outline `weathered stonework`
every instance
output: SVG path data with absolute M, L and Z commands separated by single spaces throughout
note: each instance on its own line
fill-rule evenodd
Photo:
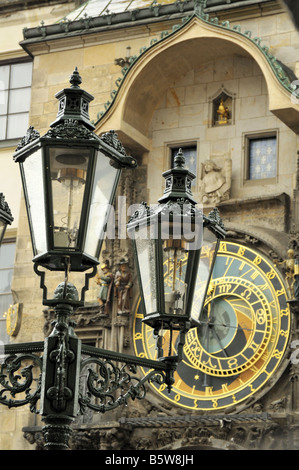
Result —
M 176 12 L 165 18 L 154 11 L 148 24 L 132 19 L 120 28 L 110 25 L 108 17 L 98 19 L 106 22 L 104 28 L 91 30 L 89 17 L 81 27 L 81 32 L 69 34 L 71 23 L 60 19 L 75 6 L 64 2 L 54 10 L 49 4 L 41 11 L 35 9 L 11 13 L 10 21 L 2 14 L 0 1 L 0 22 L 5 40 L 0 46 L 0 60 L 24 57 L 28 54 L 18 46 L 23 26 L 36 28 L 43 18 L 46 24 L 39 26 L 40 39 L 29 44 L 29 30 L 25 31 L 25 47 L 34 55 L 34 63 L 30 123 L 43 134 L 56 117 L 57 105 L 54 95 L 65 86 L 75 66 L 79 69 L 85 89 L 95 97 L 90 109 L 90 114 L 99 134 L 114 128 L 124 145 L 138 160 L 138 170 L 123 173 L 118 195 L 126 198 L 128 205 L 145 201 L 154 204 L 163 192 L 162 172 L 170 167 L 170 146 L 192 143 L 197 145 L 197 178 L 202 163 L 209 158 L 221 164 L 226 158 L 232 161 L 231 191 L 228 199 L 219 203 L 219 209 L 233 240 L 247 241 L 267 253 L 274 251 L 277 258 L 286 259 L 289 231 L 295 226 L 298 233 L 298 182 L 296 178 L 298 145 L 297 114 L 292 115 L 290 85 L 276 63 L 271 70 L 260 66 L 262 58 L 274 56 L 298 74 L 299 64 L 296 52 L 299 46 L 299 34 L 277 2 L 271 2 L 272 10 L 261 4 L 263 15 L 257 7 L 230 10 L 208 11 L 210 17 L 219 16 L 218 25 L 230 19 L 230 23 L 216 29 L 216 23 L 202 23 L 195 19 L 193 27 L 180 44 L 179 39 L 186 29 L 181 20 L 187 14 L 176 5 Z M 276 383 L 269 383 L 269 391 L 254 404 L 246 402 L 241 412 L 233 410 L 226 414 L 212 413 L 210 422 L 203 412 L 191 414 L 178 406 L 172 406 L 153 391 L 144 402 L 135 402 L 106 416 L 90 413 L 75 424 L 71 449 L 115 450 L 172 449 L 188 448 L 205 449 L 283 449 L 298 448 L 298 402 L 292 398 L 297 391 L 297 370 L 286 367 Z M 17 202 L 6 195 L 11 207 L 21 211 L 14 215 L 18 231 L 16 255 L 12 287 L 23 304 L 23 317 L 21 329 L 14 342 L 40 341 L 51 332 L 53 312 L 42 307 L 39 280 L 33 271 L 29 231 L 23 198 L 19 204 L 20 186 L 18 169 L 11 169 L 12 147 L 0 148 L 0 158 L 13 180 L 8 184 L 3 170 L 1 190 L 16 194 Z M 107 241 L 100 262 L 108 258 L 115 273 L 121 258 L 127 257 L 134 276 L 132 310 L 129 316 L 117 316 L 115 299 L 110 318 L 101 317 L 96 298 L 98 288 L 93 278 L 86 296 L 86 306 L 75 312 L 73 318 L 77 323 L 76 332 L 81 339 L 100 347 L 134 354 L 132 337 L 134 313 L 139 297 L 130 240 L 116 238 Z M 278 169 L 275 181 L 247 181 L 245 174 L 245 136 L 274 130 L 278 135 Z M 43 449 L 39 418 L 25 410 L 9 410 L 0 408 L 0 449 Z M 224 87 L 234 96 L 234 119 L 228 126 L 212 127 L 210 101 Z M 115 58 L 123 57 L 129 44 L 133 59 L 129 69 L 122 70 L 115 62 Z M 63 274 L 48 273 L 49 292 L 62 281 Z M 60 27 L 59 37 L 51 36 L 50 26 Z M 279 108 L 281 96 L 289 106 L 285 112 Z M 83 280 L 76 274 L 71 281 L 80 286 Z M 208 39 L 198 38 L 205 26 Z M 250 53 L 242 47 L 250 43 Z M 284 364 L 288 363 L 289 349 Z M 197 200 L 197 187 L 193 193 Z M 278 110 L 276 115 L 269 108 Z

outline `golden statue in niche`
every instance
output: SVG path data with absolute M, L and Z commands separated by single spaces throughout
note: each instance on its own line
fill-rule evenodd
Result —
M 231 182 L 232 172 L 232 163 L 231 159 L 226 159 L 223 168 L 217 165 L 214 161 L 210 160 L 205 161 L 202 165 L 201 176 L 199 183 L 199 198 L 201 203 L 213 205 L 225 200 L 229 199 L 230 195 Z
M 228 107 L 224 105 L 223 99 L 221 99 L 220 102 L 219 106 L 217 110 L 218 120 L 218 124 L 226 124 L 228 123 L 229 115 L 229 111 Z

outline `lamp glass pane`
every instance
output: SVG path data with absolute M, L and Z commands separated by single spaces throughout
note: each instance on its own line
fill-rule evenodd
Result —
M 200 258 L 196 278 L 195 293 L 194 291 L 193 305 L 191 313 L 191 318 L 197 322 L 199 322 L 204 304 L 206 293 L 215 261 L 216 253 L 218 245 L 218 240 L 215 234 L 206 228 L 204 229 L 203 244 L 201 250 Z
M 63 148 L 50 148 L 50 168 L 51 176 L 53 219 L 53 240 L 54 248 L 64 247 L 65 248 L 78 248 L 78 238 L 86 178 L 88 163 L 91 151 L 80 148 L 75 149 Z
M 23 184 L 27 199 L 27 207 L 32 238 L 33 250 L 35 255 L 45 252 L 47 248 L 46 228 L 45 217 L 45 193 L 41 149 L 38 149 L 37 151 L 26 158 L 22 164 L 24 179 Z
M 188 287 L 185 281 L 189 254 L 189 252 L 184 249 L 184 240 L 176 240 L 171 239 L 164 240 L 163 251 L 164 288 L 165 313 L 185 315 L 187 287 Z
M 143 294 L 144 302 L 146 311 L 146 315 L 157 311 L 157 288 L 156 265 L 156 245 L 155 240 L 151 235 L 151 227 L 145 225 L 136 229 L 134 234 L 140 275 L 142 285 L 141 287 Z
M 105 234 L 104 229 L 109 217 L 110 212 L 112 208 L 112 201 L 115 190 L 116 184 L 120 170 L 111 165 L 112 161 L 106 157 L 102 152 L 98 151 L 97 160 L 95 171 L 94 180 L 91 198 L 86 236 L 84 248 L 84 252 L 94 257 L 98 257 L 99 253 L 100 241 L 103 240 Z M 112 217 L 111 224 L 115 223 Z M 111 227 L 113 232 L 114 227 Z
M 184 215 L 187 208 L 173 205 L 171 208 L 171 218 L 167 212 L 167 208 L 163 208 L 161 215 L 161 237 L 163 241 L 162 251 L 163 255 L 164 285 L 164 294 L 165 308 L 164 310 L 166 314 L 181 315 L 186 315 L 187 298 L 190 286 L 190 274 L 187 270 L 192 269 L 195 252 L 200 248 L 202 237 L 202 214 L 198 212 L 198 216 Z

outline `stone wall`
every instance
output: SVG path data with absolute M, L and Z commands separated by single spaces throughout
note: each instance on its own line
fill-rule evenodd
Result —
M 137 155 L 143 171 L 139 172 L 135 183 L 138 196 L 145 196 L 149 203 L 156 202 L 163 190 L 163 179 L 160 174 L 170 166 L 169 144 L 196 142 L 198 149 L 197 169 L 208 158 L 215 159 L 220 166 L 225 158 L 232 159 L 232 182 L 230 202 L 222 209 L 229 222 L 251 224 L 256 212 L 253 198 L 268 197 L 268 202 L 259 206 L 258 215 L 261 224 L 265 222 L 264 213 L 268 212 L 267 227 L 285 230 L 288 206 L 295 183 L 294 176 L 296 169 L 296 152 L 299 147 L 298 137 L 268 111 L 268 96 L 264 78 L 254 60 L 247 57 L 239 57 L 233 53 L 199 63 L 194 62 L 194 67 L 179 79 L 173 76 L 166 91 L 152 117 L 149 132 L 152 147 L 147 153 Z M 156 35 L 160 34 L 165 25 L 161 24 L 149 27 L 127 28 L 121 31 L 107 31 L 101 36 L 91 36 L 78 47 L 70 41 L 65 46 L 52 44 L 49 52 L 46 45 L 42 53 L 34 58 L 33 78 L 30 123 L 43 134 L 57 115 L 57 101 L 54 96 L 60 89 L 69 86 L 68 79 L 76 65 L 83 79 L 82 87 L 96 97 L 90 109 L 91 119 L 96 120 L 99 112 L 103 110 L 117 79 L 121 74 L 121 68 L 114 63 L 115 58 L 123 57 L 129 44 L 133 56 Z M 13 283 L 13 287 L 24 306 L 21 330 L 15 341 L 40 341 L 43 337 L 42 293 L 39 287 L 39 280 L 34 273 L 31 260 L 32 254 L 24 202 L 21 201 L 18 229 L 17 251 Z M 273 130 L 278 131 L 278 176 L 276 182 L 249 184 L 244 179 L 244 139 L 246 134 Z M 243 20 L 242 27 L 250 29 L 270 46 L 274 54 L 297 73 L 299 65 L 298 56 L 299 36 L 285 13 Z M 8 410 L 1 408 L 0 413 L 0 449 L 18 449 L 29 448 L 22 436 L 22 426 L 34 426 L 36 417 L 27 410 Z M 233 122 L 220 128 L 211 126 L 210 100 L 223 87 L 234 95 L 234 117 Z M 6 38 L 0 47 L 0 55 L 3 59 L 11 49 L 24 56 L 18 45 L 24 21 L 24 14 L 22 10 L 8 26 Z M 61 279 L 56 275 L 51 278 L 49 290 L 53 290 Z M 37 11 L 28 24 L 37 24 L 41 18 L 41 13 Z M 233 202 L 238 200 L 242 212 L 235 216 Z M 47 9 L 46 18 L 47 22 L 55 21 Z M 88 300 L 92 301 L 96 290 L 92 284 L 92 292 Z M 172 60 L 177 60 L 177 68 L 181 66 L 180 59 L 174 56 Z M 286 194 L 285 198 L 277 201 L 277 195 Z M 3 16 L 0 20 L 1 26 L 6 22 Z M 242 204 L 243 200 L 249 200 L 248 204 Z
M 151 202 L 157 199 L 161 190 L 162 179 L 158 176 L 169 166 L 169 144 L 185 145 L 189 142 L 197 144 L 197 176 L 200 180 L 200 165 L 209 159 L 213 160 L 222 168 L 226 158 L 232 160 L 232 176 L 231 199 L 240 199 L 273 195 L 285 192 L 291 196 L 294 185 L 294 176 L 296 169 L 297 136 L 268 110 L 268 98 L 266 85 L 260 70 L 252 59 L 229 56 L 215 61 L 211 61 L 190 72 L 180 81 L 175 80 L 162 99 L 160 106 L 155 112 L 151 123 L 152 149 L 149 159 L 149 180 L 148 187 L 155 188 L 151 193 Z M 265 132 L 277 131 L 278 147 L 278 178 L 274 181 L 245 181 L 245 137 Z M 209 103 L 212 96 L 221 92 L 222 86 L 236 96 L 233 111 L 234 122 L 220 127 L 210 127 L 211 113 Z M 161 181 L 160 185 L 154 185 L 154 181 Z M 193 192 L 196 199 L 198 189 Z

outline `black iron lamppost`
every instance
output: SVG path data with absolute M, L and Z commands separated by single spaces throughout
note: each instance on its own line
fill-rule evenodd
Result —
M 0 193 L 0 246 L 4 237 L 7 226 L 7 225 L 11 225 L 14 219 L 13 219 L 11 211 L 8 204 L 5 199 L 3 193 Z
M 152 326 L 157 337 L 158 360 L 152 360 L 84 345 L 75 334 L 71 316 L 74 309 L 83 304 L 89 278 L 95 275 L 107 220 L 122 168 L 134 168 L 137 162 L 128 155 L 112 131 L 98 138 L 89 120 L 88 109 L 92 96 L 80 89 L 81 79 L 76 69 L 70 79 L 71 87 L 63 90 L 56 95 L 59 100 L 59 114 L 48 132 L 42 137 L 31 127 L 18 147 L 14 157 L 20 166 L 34 255 L 34 270 L 40 277 L 43 290 L 43 304 L 54 307 L 56 319 L 52 334 L 41 342 L 4 345 L 5 358 L 0 368 L 0 403 L 10 407 L 17 407 L 29 404 L 32 412 L 40 413 L 44 422 L 43 433 L 46 449 L 67 449 L 72 422 L 79 413 L 84 413 L 87 408 L 103 413 L 126 403 L 128 399 L 142 399 L 146 392 L 144 384 L 148 381 L 155 381 L 172 389 L 174 372 L 181 357 L 185 334 L 192 324 L 192 299 L 197 277 L 202 274 L 203 289 L 202 302 L 212 269 L 212 261 L 200 271 L 200 241 L 206 228 L 210 229 L 212 260 L 217 250 L 216 239 L 225 235 L 218 217 L 207 218 L 197 211 L 190 190 L 191 175 L 185 168 L 182 154 L 177 157 L 174 169 L 166 173 L 166 190 L 162 200 L 165 209 L 177 202 L 180 209 L 179 213 L 172 210 L 169 223 L 158 215 L 158 238 L 145 240 L 145 255 L 136 239 L 137 261 L 143 295 L 145 321 Z M 166 354 L 162 351 L 159 331 L 166 326 L 170 330 L 177 329 L 180 333 L 177 351 Z M 64 272 L 64 281 L 56 287 L 53 298 L 48 299 L 44 271 L 38 270 L 40 266 L 48 270 Z M 85 282 L 80 298 L 76 287 L 67 280 L 70 271 L 85 272 Z M 141 215 L 138 210 L 128 225 L 129 234 L 137 233 Z M 85 390 L 79 388 L 80 372 L 88 367 Z M 147 292 L 158 298 L 154 310 L 147 307 Z M 135 373 L 139 365 L 149 371 L 141 378 Z M 166 289 L 164 279 L 167 275 L 172 281 L 170 291 Z M 145 256 L 148 270 L 147 275 L 141 267 Z M 182 214 L 183 200 L 187 205 L 187 214 Z M 183 232 L 178 227 L 183 216 Z M 164 233 L 169 224 L 170 237 Z M 165 265 L 169 266 L 166 276 L 163 270 Z M 155 263 L 150 262 L 154 250 Z M 146 214 L 149 209 L 143 204 Z M 187 222 L 191 224 L 186 232 Z M 166 260 L 162 250 L 168 255 Z M 143 222 L 139 226 L 142 232 Z

